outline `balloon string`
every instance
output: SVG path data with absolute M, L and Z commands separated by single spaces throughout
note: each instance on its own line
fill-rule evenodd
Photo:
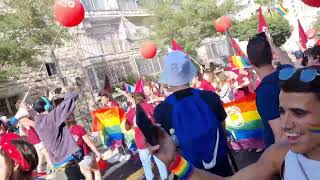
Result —
M 29 94 L 31 88 L 29 85 L 27 92 L 21 102 L 19 106 L 20 109 L 21 107 L 24 103 Z M 51 49 L 53 48 L 56 41 L 62 30 L 62 28 L 60 28 L 60 29 L 56 35 L 53 41 L 50 46 L 50 50 Z M 43 61 L 40 67 L 37 72 L 36 76 L 34 77 L 37 77 L 40 73 L 42 69 L 45 64 Z

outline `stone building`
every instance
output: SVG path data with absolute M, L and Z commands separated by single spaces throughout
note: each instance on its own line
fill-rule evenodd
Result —
M 113 85 L 119 84 L 123 80 L 141 76 L 152 76 L 158 74 L 161 70 L 161 60 L 157 57 L 151 60 L 143 60 L 139 51 L 139 44 L 145 40 L 149 31 L 143 24 L 143 19 L 151 15 L 144 11 L 137 0 L 87 0 L 83 2 L 86 12 L 85 19 L 82 24 L 75 28 L 69 29 L 73 39 L 63 47 L 56 49 L 48 54 L 46 58 L 38 58 L 39 66 L 31 68 L 29 67 L 22 68 L 21 73 L 17 78 L 13 80 L 0 82 L 0 111 L 4 112 L 8 114 L 12 114 L 16 111 L 15 104 L 18 99 L 22 99 L 27 91 L 30 89 L 27 101 L 31 101 L 34 96 L 45 95 L 48 90 L 63 86 L 71 90 L 79 92 L 81 96 L 76 114 L 89 116 L 89 109 L 94 108 L 95 102 L 95 96 L 99 90 L 103 88 L 106 76 Z M 40 72 L 39 70 L 40 64 L 42 67 Z

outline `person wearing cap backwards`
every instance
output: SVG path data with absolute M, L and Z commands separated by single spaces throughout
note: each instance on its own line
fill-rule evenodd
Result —
M 32 180 L 32 174 L 33 170 L 37 167 L 38 162 L 38 158 L 37 153 L 35 149 L 32 145 L 25 141 L 21 140 L 19 136 L 13 133 L 9 133 L 4 135 L 0 142 L 0 180 Z
M 192 164 L 199 168 L 224 176 L 232 175 L 232 169 L 228 160 L 227 149 L 227 142 L 225 136 L 225 120 L 227 116 L 219 96 L 214 92 L 190 88 L 190 83 L 196 75 L 196 69 L 190 59 L 184 52 L 178 51 L 173 51 L 168 53 L 164 60 L 164 68 L 161 74 L 159 82 L 165 85 L 165 90 L 169 95 L 165 100 L 156 107 L 154 114 L 155 119 L 175 140 L 179 149 Z
M 285 68 L 279 71 L 278 77 L 280 81 L 281 90 L 280 95 L 280 103 L 279 107 L 280 113 L 281 130 L 285 138 L 280 142 L 273 144 L 265 151 L 257 162 L 241 170 L 232 176 L 224 178 L 195 168 L 182 156 L 176 153 L 174 143 L 170 137 L 163 129 L 159 128 L 159 144 L 155 146 L 149 146 L 149 150 L 167 165 L 168 168 L 182 179 L 207 180 L 271 180 L 276 175 L 280 175 L 283 180 L 318 180 L 320 176 L 320 110 L 320 66 L 314 66 L 297 69 L 290 67 Z

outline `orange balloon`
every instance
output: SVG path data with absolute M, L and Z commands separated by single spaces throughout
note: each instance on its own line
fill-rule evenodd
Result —
M 215 21 L 214 22 L 214 26 L 217 32 L 221 32 L 222 33 L 226 31 L 224 30 L 229 30 L 232 24 L 232 23 L 231 19 L 227 16 L 223 16 L 219 18 Z
M 147 42 L 143 42 L 140 47 L 140 51 L 143 58 L 144 57 L 146 59 L 151 59 L 155 56 L 157 52 L 157 48 L 155 43 L 151 41 L 145 41 Z
M 54 10 L 55 19 L 62 25 L 66 27 L 71 27 L 79 25 L 83 20 L 85 16 L 85 11 L 83 6 L 80 1 L 81 0 L 56 0 L 54 6 L 53 10 Z
M 309 29 L 306 33 L 306 35 L 308 39 L 312 39 L 317 35 L 317 31 L 314 29 Z

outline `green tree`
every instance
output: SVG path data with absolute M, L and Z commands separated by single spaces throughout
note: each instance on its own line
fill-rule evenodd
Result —
M 0 75 L 1 73 L 0 79 L 4 79 L 8 76 L 14 75 L 13 70 L 20 66 L 23 63 L 32 65 L 36 57 L 40 55 L 50 48 L 54 40 L 56 45 L 61 45 L 63 39 L 67 37 L 66 31 L 57 25 L 53 19 L 52 12 L 52 8 L 54 0 L 2 0 L 1 5 L 2 5 L 0 13 Z M 60 32 L 59 36 L 57 37 L 58 32 Z
M 217 5 L 216 0 L 199 0 L 195 1 L 185 0 L 167 0 L 165 1 L 157 1 L 157 3 L 145 3 L 145 7 L 154 15 L 146 20 L 146 24 L 150 26 L 152 33 L 153 31 L 152 38 L 162 47 L 169 46 L 172 39 L 176 39 L 178 43 L 182 45 L 187 52 L 194 56 L 196 55 L 196 50 L 203 39 L 213 36 L 217 34 L 213 26 L 213 21 L 224 15 L 231 15 L 241 8 L 232 0 L 226 0 L 222 5 Z
M 265 16 L 266 21 L 268 28 L 269 31 L 272 37 L 275 44 L 275 45 L 279 46 L 283 45 L 290 36 L 292 30 L 290 26 L 288 21 L 282 16 L 277 14 L 272 15 L 274 16 Z M 238 22 L 233 26 L 231 30 L 233 37 L 239 38 L 241 41 L 250 39 L 252 37 L 256 34 L 257 34 L 258 20 L 258 19 L 257 15 L 255 15 L 250 18 L 240 22 Z

